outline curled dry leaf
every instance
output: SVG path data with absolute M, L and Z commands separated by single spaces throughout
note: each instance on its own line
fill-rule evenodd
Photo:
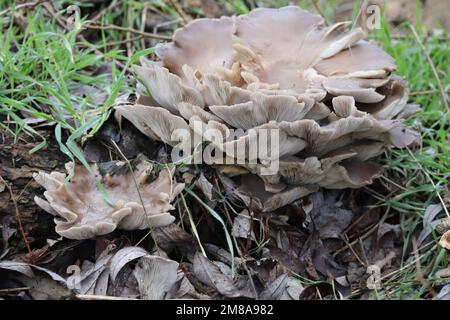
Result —
M 246 174 L 241 177 L 239 186 L 235 186 L 234 183 L 227 185 L 235 190 L 232 191 L 250 208 L 256 211 L 269 212 L 277 209 L 293 202 L 301 198 L 318 190 L 318 187 L 313 185 L 301 186 L 292 186 L 287 188 L 287 189 L 277 193 L 270 192 L 265 189 L 264 181 L 259 176 Z
M 0 269 L 17 272 L 19 274 L 13 278 L 25 287 L 29 287 L 28 291 L 32 298 L 37 300 L 50 299 L 55 300 L 69 297 L 71 295 L 71 291 L 68 286 L 67 280 L 54 272 L 45 268 L 24 262 L 4 260 L 0 262 Z
M 81 294 L 101 294 L 98 292 L 102 292 L 106 293 L 108 282 L 106 282 L 106 290 L 105 287 L 104 278 L 109 279 L 109 274 L 108 269 L 112 254 L 109 254 L 105 256 L 98 259 L 95 263 L 85 260 L 82 265 L 80 274 L 74 272 L 72 276 L 68 278 L 68 283 Z
M 189 133 L 189 138 L 199 137 L 210 144 L 216 152 L 223 152 L 224 157 L 205 156 L 229 176 L 254 175 L 261 177 L 263 192 L 242 195 L 247 205 L 251 202 L 257 210 L 272 211 L 314 191 L 310 186 L 318 186 L 332 189 L 357 188 L 371 183 L 381 172 L 381 167 L 367 162 L 391 146 L 402 148 L 416 144 L 421 140 L 415 129 L 407 128 L 402 120 L 414 110 L 407 105 L 408 93 L 406 82 L 392 75 L 396 68 L 394 59 L 373 43 L 363 40 L 365 33 L 359 28 L 348 28 L 348 24 L 340 23 L 327 27 L 322 18 L 293 6 L 278 9 L 260 8 L 239 17 L 195 20 L 176 32 L 171 43 L 160 45 L 156 52 L 161 60 L 155 63 L 141 58 L 141 65 L 134 67 L 135 73 L 155 100 L 140 99 L 139 103 L 117 106 L 115 115 L 117 119 L 124 117 L 145 134 L 172 146 L 187 147 L 190 139 L 184 139 L 177 128 Z M 257 144 L 266 130 L 276 130 L 279 137 Z M 256 145 L 268 150 L 267 154 L 248 152 L 249 148 Z M 279 160 L 279 171 L 268 173 L 264 171 Z M 222 133 L 222 137 L 211 136 L 211 129 Z M 239 134 L 231 134 L 231 129 L 236 129 Z
M 287 274 L 282 274 L 273 281 L 274 282 L 269 283 L 262 293 L 261 292 L 260 298 L 264 300 L 279 300 L 285 291 L 288 283 L 289 278 Z
M 159 248 L 160 248 L 169 254 L 177 247 L 185 254 L 189 256 L 193 255 L 195 251 L 193 243 L 193 237 L 178 225 L 174 223 L 167 226 L 159 228 L 155 228 L 153 231 L 153 236 Z
M 436 217 L 441 213 L 443 209 L 442 205 L 439 203 L 437 204 L 432 204 L 427 207 L 424 214 L 423 219 L 423 228 L 418 237 L 417 242 L 417 246 L 421 246 L 427 237 L 431 234 L 434 229 L 437 229 L 441 221 L 441 219 L 437 219 Z
M 180 281 L 179 279 L 179 284 L 178 289 L 174 295 L 173 298 L 178 299 L 198 299 L 202 300 L 209 299 L 209 296 L 202 294 L 198 293 L 195 289 L 195 288 L 187 278 L 183 272 Z
M 435 300 L 450 300 L 450 284 L 446 284 L 446 285 L 442 287 L 442 288 L 437 296 L 432 299 Z
M 63 284 L 67 281 L 62 277 L 54 272 L 45 268 L 24 262 L 14 261 L 2 260 L 4 261 L 0 261 L 0 269 L 15 271 L 20 273 L 26 276 L 31 278 L 35 277 L 33 269 L 40 271 L 48 275 L 50 278 Z
M 152 255 L 144 249 L 139 247 L 125 247 L 112 254 L 107 248 L 95 263 L 88 261 L 84 261 L 81 269 L 81 273 L 77 282 L 72 284 L 78 293 L 84 294 L 103 295 L 118 295 L 125 297 L 131 295 L 135 296 L 140 294 L 141 299 L 158 300 L 167 298 L 169 294 L 176 293 L 175 285 L 178 280 L 178 263 L 172 260 L 155 255 Z M 113 287 L 120 281 L 125 282 L 125 288 L 121 288 L 120 292 L 114 292 Z M 133 270 L 125 267 L 132 261 L 137 261 L 136 265 Z M 189 293 L 195 294 L 195 290 Z M 185 286 L 189 285 L 185 282 Z
M 138 247 L 127 247 L 118 251 L 113 257 L 110 264 L 110 274 L 112 281 L 116 280 L 117 276 L 124 266 L 130 262 L 136 259 L 149 255 L 149 254 L 145 249 Z
M 150 163 L 142 160 L 136 166 L 133 172 L 129 171 L 125 163 L 120 162 L 113 164 L 124 169 L 125 173 L 102 174 L 99 165 L 94 163 L 89 170 L 82 166 L 71 163 L 65 164 L 68 172 L 73 170 L 74 174 L 71 181 L 67 183 L 65 174 L 57 172 L 47 173 L 41 172 L 34 175 L 35 180 L 46 189 L 44 193 L 45 200 L 35 196 L 35 201 L 41 208 L 55 216 L 56 232 L 67 238 L 74 239 L 87 239 L 99 235 L 108 234 L 117 228 L 129 230 L 165 226 L 173 222 L 175 218 L 168 212 L 173 209 L 171 203 L 185 185 L 174 182 L 172 169 L 163 169 L 155 180 L 148 181 L 153 168 Z M 106 201 L 104 196 L 97 186 L 97 181 L 101 181 L 106 190 L 110 203 Z
M 230 298 L 242 297 L 250 295 L 247 291 L 243 291 L 237 288 L 234 283 L 232 278 L 222 272 L 218 265 L 212 262 L 207 258 L 200 253 L 196 253 L 194 257 L 193 266 L 193 270 L 195 275 L 202 283 L 211 287 L 224 296 Z

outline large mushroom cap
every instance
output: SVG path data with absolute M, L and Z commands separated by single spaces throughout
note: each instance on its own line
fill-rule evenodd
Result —
M 158 50 L 159 62 L 150 62 L 144 59 L 135 68 L 137 76 L 152 95 L 154 101 L 145 105 L 123 105 L 116 108 L 116 116 L 125 118 L 150 137 L 175 146 L 181 137 L 178 128 L 206 142 L 224 155 L 223 160 L 209 155 L 211 162 L 232 175 L 251 174 L 258 175 L 264 183 L 265 192 L 251 192 L 257 196 L 264 195 L 260 200 L 261 206 L 273 210 L 301 192 L 294 188 L 313 185 L 328 188 L 356 188 L 369 184 L 381 174 L 379 166 L 366 162 L 380 154 L 390 146 L 404 147 L 419 143 L 420 137 L 416 131 L 405 126 L 402 120 L 414 110 L 407 105 L 408 92 L 406 82 L 392 75 L 396 68 L 394 59 L 373 43 L 363 40 L 365 33 L 360 29 L 351 29 L 346 22 L 326 27 L 322 18 L 293 6 L 279 9 L 257 9 L 246 15 L 230 18 L 196 20 L 176 32 L 172 43 L 161 45 Z M 263 206 L 272 197 L 266 193 L 284 192 L 283 201 L 274 202 L 269 206 Z M 253 146 L 264 147 L 271 151 L 266 155 L 248 151 Z M 269 131 L 278 134 L 260 144 L 260 139 Z M 266 169 L 276 162 L 278 170 L 269 174 Z

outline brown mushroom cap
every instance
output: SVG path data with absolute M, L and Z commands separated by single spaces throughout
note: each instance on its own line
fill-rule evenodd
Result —
M 172 133 L 179 127 L 201 137 L 226 155 L 226 159 L 236 159 L 243 155 L 236 154 L 239 145 L 250 146 L 255 144 L 260 133 L 268 129 L 277 129 L 279 133 L 278 147 L 280 159 L 245 153 L 246 164 L 225 165 L 222 169 L 230 175 L 254 174 L 260 177 L 264 187 L 264 194 L 252 192 L 260 197 L 260 210 L 272 210 L 296 198 L 295 194 L 303 194 L 305 189 L 295 189 L 312 185 L 328 188 L 357 188 L 371 183 L 380 173 L 380 167 L 366 161 L 379 155 L 389 146 L 404 147 L 419 143 L 420 137 L 416 131 L 405 126 L 401 120 L 418 109 L 407 106 L 408 93 L 406 81 L 391 75 L 396 68 L 394 59 L 374 44 L 363 40 L 365 33 L 359 29 L 346 30 L 347 22 L 326 27 L 322 18 L 293 6 L 277 9 L 257 9 L 246 15 L 230 18 L 197 20 L 177 31 L 172 43 L 162 45 L 158 50 L 161 63 L 153 63 L 143 59 L 135 71 L 154 99 L 149 105 L 123 105 L 116 108 L 116 117 L 126 117 L 140 130 L 152 138 L 174 145 Z M 262 170 L 273 162 L 279 160 L 280 170 L 274 175 L 262 175 Z M 218 142 L 208 135 L 208 129 L 215 129 L 224 134 Z M 228 140 L 231 128 L 243 131 L 236 139 Z M 279 200 L 274 201 L 276 191 L 286 192 Z M 225 162 L 216 160 L 219 167 Z M 202 126 L 193 125 L 197 120 Z M 273 145 L 266 145 L 272 151 Z
M 213 73 L 217 71 L 217 68 L 231 68 L 233 62 L 232 58 L 233 54 L 231 37 L 233 24 L 232 18 L 227 17 L 223 17 L 219 19 L 199 19 L 192 22 L 183 28 L 176 31 L 173 37 L 173 42 L 160 46 L 157 50 L 157 54 L 163 62 L 164 66 L 173 73 L 182 77 L 183 73 L 182 69 L 183 65 L 187 65 L 204 73 Z
M 320 79 L 308 78 L 308 72 L 317 62 L 334 55 L 363 37 L 363 31 L 357 28 L 348 33 L 342 32 L 344 24 L 337 24 L 328 28 L 323 27 L 324 19 L 302 10 L 297 7 L 289 6 L 278 10 L 270 9 L 256 9 L 249 14 L 236 19 L 236 26 L 233 46 L 237 53 L 237 59 L 246 71 L 252 73 L 259 81 L 270 84 L 277 83 L 281 89 L 286 89 L 301 93 L 310 88 L 314 88 L 320 86 Z
M 64 174 L 53 172 L 49 174 L 42 172 L 35 174 L 34 179 L 47 190 L 43 193 L 46 200 L 36 197 L 36 201 L 42 208 L 55 216 L 56 232 L 65 237 L 73 239 L 87 239 L 99 235 L 103 235 L 111 232 L 117 228 L 130 230 L 164 226 L 173 222 L 175 218 L 168 213 L 173 208 L 171 203 L 178 194 L 183 189 L 184 185 L 175 183 L 172 177 L 173 170 L 166 169 L 160 172 L 159 176 L 152 182 L 147 181 L 153 167 L 150 163 L 144 161 L 139 163 L 133 173 L 127 170 L 125 174 L 118 174 L 101 176 L 98 165 L 93 165 L 90 173 L 85 167 L 69 163 L 65 166 L 68 171 L 75 170 L 71 182 L 66 182 Z M 104 196 L 97 187 L 96 181 L 103 177 L 103 184 L 107 192 L 110 203 L 106 202 Z M 135 179 L 139 189 L 136 190 Z

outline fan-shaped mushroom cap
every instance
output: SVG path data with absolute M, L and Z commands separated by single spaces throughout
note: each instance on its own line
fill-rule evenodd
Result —
M 340 52 L 335 55 L 322 60 L 315 65 L 314 67 L 319 74 L 329 77 L 359 78 L 383 78 L 391 72 L 396 71 L 396 65 L 393 58 L 374 44 L 361 40 L 346 50 Z
M 237 59 L 242 65 L 244 70 L 251 73 L 262 82 L 271 84 L 276 83 L 280 85 L 280 89 L 288 89 L 301 93 L 305 92 L 307 88 L 313 88 L 317 86 L 320 79 L 316 77 L 309 78 L 310 70 L 318 61 L 332 56 L 361 39 L 364 35 L 361 29 L 355 29 L 348 33 L 342 32 L 344 24 L 337 24 L 329 28 L 323 27 L 324 19 L 302 10 L 297 7 L 289 6 L 278 10 L 270 9 L 258 9 L 245 16 L 236 19 L 236 27 L 233 47 L 236 51 Z
M 232 38 L 231 38 L 233 23 L 233 19 L 225 16 L 220 19 L 199 19 L 190 23 L 185 27 L 176 31 L 174 35 L 172 43 L 162 45 L 158 48 L 156 53 L 163 61 L 165 66 L 173 73 L 183 77 L 182 66 L 187 65 L 204 73 L 215 73 L 218 68 L 231 68 L 233 63 Z
M 152 138 L 174 146 L 179 137 L 174 133 L 178 127 L 208 143 L 224 153 L 224 159 L 210 159 L 228 175 L 258 175 L 258 186 L 264 185 L 263 193 L 250 192 L 260 198 L 258 207 L 262 210 L 273 210 L 304 193 L 302 187 L 314 185 L 329 188 L 357 188 L 370 183 L 380 174 L 379 166 L 365 162 L 381 153 L 389 146 L 404 147 L 416 144 L 421 140 L 416 131 L 403 125 L 402 120 L 418 109 L 407 106 L 408 93 L 406 81 L 392 75 L 396 68 L 394 59 L 374 44 L 363 40 L 365 33 L 360 29 L 348 30 L 346 22 L 326 27 L 322 18 L 292 6 L 279 9 L 257 9 L 246 15 L 230 18 L 196 20 L 176 32 L 172 43 L 160 45 L 158 52 L 161 61 L 154 63 L 143 59 L 140 66 L 134 69 L 154 100 L 145 99 L 149 105 L 122 105 L 116 108 L 116 116 L 128 119 L 140 130 Z M 279 134 L 259 145 L 260 138 L 264 133 L 272 130 Z M 270 175 L 262 172 L 277 161 L 279 171 Z M 250 146 L 266 147 L 266 154 L 249 152 Z M 221 137 L 217 138 L 210 131 L 220 132 Z M 283 191 L 285 196 L 276 196 L 277 191 Z M 233 128 L 239 130 L 239 134 L 232 135 Z
M 65 181 L 65 174 L 54 172 L 49 174 L 41 172 L 34 175 L 35 180 L 46 189 L 44 193 L 45 200 L 37 197 L 35 199 L 37 204 L 50 213 L 56 216 L 56 232 L 65 237 L 73 239 L 86 239 L 109 233 L 117 228 L 130 230 L 164 226 L 173 222 L 175 218 L 168 213 L 173 208 L 171 203 L 185 185 L 174 182 L 172 175 L 174 170 L 164 169 L 154 181 L 147 181 L 152 170 L 152 164 L 142 160 L 131 173 L 124 162 L 115 164 L 124 169 L 126 173 L 106 174 L 102 177 L 98 165 L 92 165 L 90 172 L 83 166 L 75 166 L 71 163 L 66 164 L 67 171 L 75 170 L 71 182 Z M 110 203 L 105 200 L 105 196 L 98 189 L 97 182 L 101 178 Z

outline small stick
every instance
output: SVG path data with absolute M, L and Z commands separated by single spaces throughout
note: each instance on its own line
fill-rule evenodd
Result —
M 91 19 L 91 21 L 95 22 L 99 20 L 101 18 L 109 11 L 113 9 L 118 5 L 120 4 L 120 1 L 116 0 L 113 0 L 108 7 L 107 7 L 102 10 Z
M 188 17 L 179 4 L 179 3 L 173 0 L 168 0 L 168 1 L 174 9 L 175 9 L 182 19 L 184 23 L 185 24 L 189 23 L 191 19 Z
M 148 4 L 146 3 L 144 6 L 141 18 L 141 27 L 140 31 L 142 32 L 146 32 L 145 31 L 147 16 L 148 8 Z M 145 38 L 144 40 L 142 37 L 141 42 L 142 49 L 145 49 L 146 45 L 145 44 Z
M 125 44 L 129 42 L 133 42 L 141 40 L 144 37 L 142 36 L 137 36 L 127 40 L 121 40 L 108 42 L 105 44 L 107 47 L 111 47 L 118 46 Z M 81 43 L 79 43 L 78 46 L 85 48 L 91 48 L 92 46 L 93 45 L 88 45 Z
M 85 29 L 104 30 L 115 30 L 133 33 L 136 34 L 146 37 L 162 40 L 170 41 L 173 38 L 170 36 L 166 36 L 158 34 L 143 32 L 131 28 L 123 27 L 111 24 L 109 25 L 100 25 L 88 24 L 81 27 Z
M 75 298 L 82 300 L 108 300 L 112 301 L 123 300 L 138 300 L 140 299 L 133 298 L 119 297 L 111 296 L 93 295 L 88 295 L 79 294 L 75 295 Z
M 23 291 L 32 289 L 30 288 L 32 287 L 17 287 L 19 288 L 14 288 L 0 289 L 0 294 L 3 293 L 11 293 Z
M 132 55 L 132 45 L 130 41 L 129 41 L 131 38 L 131 32 L 127 30 L 126 35 L 127 44 L 126 42 L 127 54 L 127 56 L 130 58 Z M 132 11 L 132 7 L 130 6 L 128 6 L 127 14 L 128 18 L 127 16 L 128 21 L 132 21 L 131 17 Z M 130 22 L 129 27 L 129 29 L 132 29 L 132 22 Z
M 364 268 L 367 268 L 368 266 L 359 256 L 354 249 L 352 245 L 349 241 L 348 237 L 346 233 L 344 233 L 344 235 L 342 239 L 345 243 L 350 251 L 351 251 L 354 256 L 358 261 Z

